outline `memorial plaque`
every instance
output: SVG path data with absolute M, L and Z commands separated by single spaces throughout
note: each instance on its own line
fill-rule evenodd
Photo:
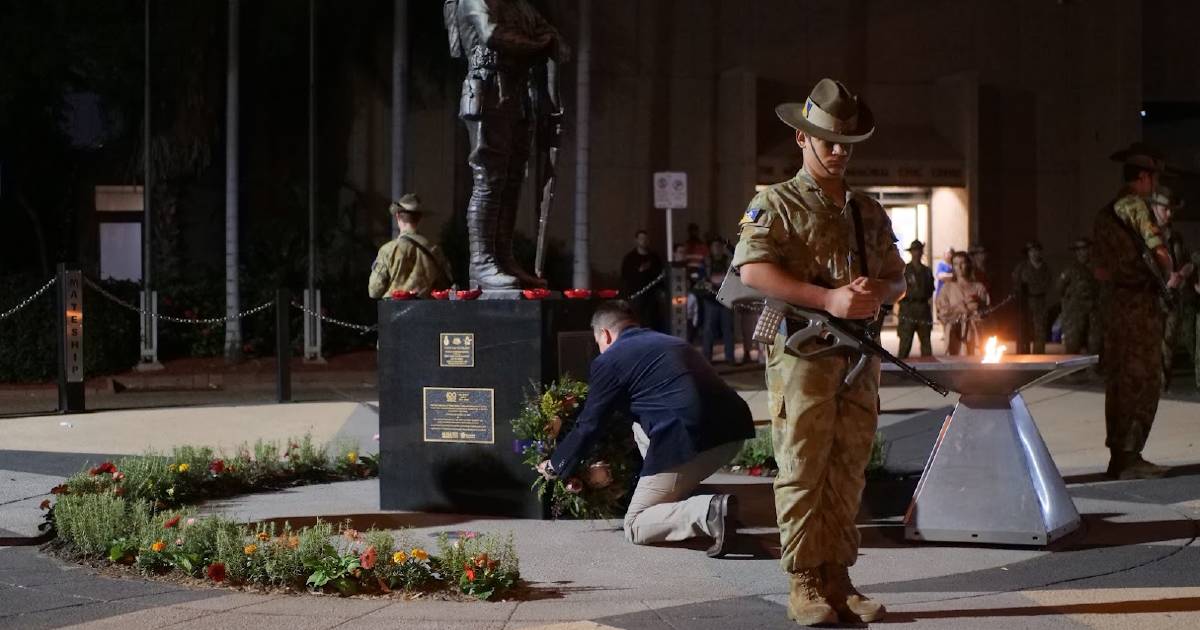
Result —
M 470 368 L 475 366 L 474 333 L 440 333 L 440 367 L 455 367 Z
M 489 388 L 459 388 L 423 387 L 425 442 L 452 442 L 493 444 L 495 439 L 494 421 L 495 415 L 494 390 Z

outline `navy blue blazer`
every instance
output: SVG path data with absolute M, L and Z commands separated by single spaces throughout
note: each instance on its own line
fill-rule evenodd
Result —
M 745 401 L 719 377 L 707 360 L 684 340 L 641 327 L 631 327 L 622 331 L 609 349 L 593 360 L 590 371 L 588 396 L 575 427 L 559 444 L 551 457 L 552 466 L 560 476 L 570 475 L 581 459 L 585 457 L 601 431 L 625 429 L 606 425 L 612 422 L 613 411 L 619 411 L 637 421 L 649 437 L 649 446 L 643 462 L 642 475 L 651 475 L 682 465 L 701 452 L 732 441 L 751 438 L 754 434 L 752 415 Z

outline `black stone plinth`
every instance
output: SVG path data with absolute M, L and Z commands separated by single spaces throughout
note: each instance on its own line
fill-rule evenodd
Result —
M 565 373 L 586 380 L 589 363 L 597 352 L 589 327 L 594 300 L 554 300 L 388 301 L 379 302 L 380 488 L 381 509 L 494 515 L 531 518 L 547 516 L 531 487 L 536 475 L 522 460 L 511 426 L 533 384 L 548 384 Z M 425 426 L 428 401 L 443 403 L 457 394 L 473 406 L 490 398 L 493 409 L 492 432 L 447 432 Z M 458 346 L 449 356 L 442 345 L 464 333 L 472 335 L 473 354 Z M 469 367 L 444 367 L 447 357 L 450 363 Z

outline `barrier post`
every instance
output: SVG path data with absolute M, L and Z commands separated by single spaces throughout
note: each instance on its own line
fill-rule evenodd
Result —
M 83 358 L 83 287 L 81 270 L 75 269 L 68 269 L 66 263 L 59 263 L 57 267 L 58 285 L 58 371 L 59 413 L 79 413 L 85 411 L 84 369 Z
M 290 367 L 291 350 L 289 324 L 289 313 L 291 294 L 289 288 L 277 289 L 276 298 L 276 345 L 277 367 L 277 403 L 291 402 L 291 390 Z

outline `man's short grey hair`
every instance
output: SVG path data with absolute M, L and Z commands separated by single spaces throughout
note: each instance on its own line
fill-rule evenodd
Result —
M 626 300 L 613 300 L 603 302 L 596 308 L 591 320 L 592 329 L 599 329 L 620 330 L 638 323 L 637 317 L 631 305 Z

